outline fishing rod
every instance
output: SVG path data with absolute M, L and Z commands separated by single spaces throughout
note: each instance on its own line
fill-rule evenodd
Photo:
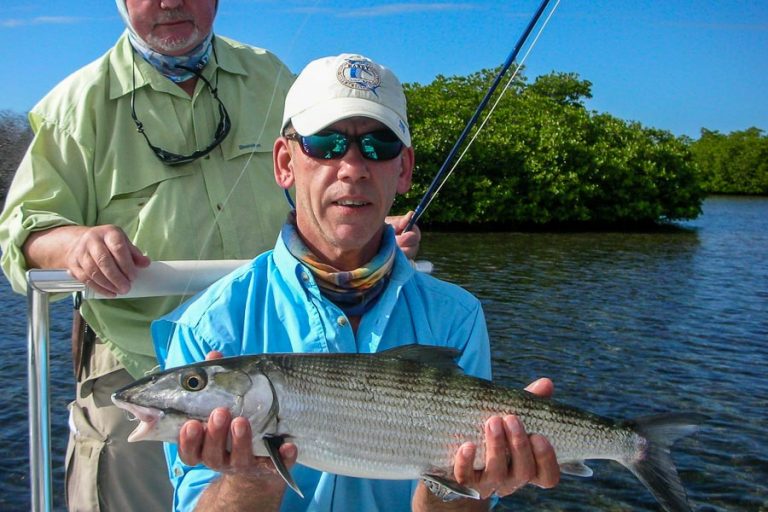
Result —
M 489 102 L 493 94 L 498 87 L 503 77 L 509 69 L 551 0 L 543 0 L 514 47 L 497 76 L 459 137 L 416 208 L 413 215 L 402 232 L 408 232 L 422 215 L 437 192 L 449 167 L 457 152 L 468 136 L 470 131 Z

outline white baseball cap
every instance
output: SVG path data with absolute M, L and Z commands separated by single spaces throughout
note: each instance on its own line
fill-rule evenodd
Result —
M 406 98 L 401 84 L 391 70 L 361 55 L 342 54 L 337 56 L 321 58 L 310 62 L 301 72 L 287 94 L 283 118 L 282 131 L 290 122 L 299 134 L 306 136 L 314 134 L 339 120 L 360 116 L 378 120 L 394 132 L 406 146 L 411 147 L 411 139 L 407 119 Z

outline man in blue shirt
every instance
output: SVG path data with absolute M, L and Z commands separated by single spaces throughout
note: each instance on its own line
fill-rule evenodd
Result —
M 361 56 L 347 54 L 313 61 L 301 73 L 286 97 L 282 134 L 273 147 L 275 180 L 283 189 L 295 188 L 296 203 L 273 249 L 218 282 L 174 312 L 153 324 L 153 334 L 160 363 L 169 368 L 214 357 L 273 352 L 376 352 L 411 343 L 450 347 L 459 350 L 458 364 L 469 374 L 490 379 L 490 348 L 480 301 L 462 288 L 417 272 L 395 244 L 395 230 L 384 222 L 396 195 L 410 188 L 414 157 L 407 121 L 405 97 L 399 82 L 390 70 Z M 176 510 L 391 511 L 420 510 L 487 510 L 492 496 L 508 495 L 529 482 L 545 487 L 556 485 L 560 475 L 553 449 L 542 436 L 528 436 L 516 417 L 492 418 L 485 424 L 486 458 L 483 471 L 472 467 L 476 447 L 469 442 L 458 451 L 453 474 L 460 484 L 477 490 L 483 499 L 443 502 L 421 482 L 360 479 L 324 473 L 297 464 L 291 472 L 305 499 L 288 490 L 267 459 L 252 456 L 250 425 L 245 418 L 232 419 L 226 409 L 215 409 L 206 425 L 191 420 L 182 427 L 178 445 L 166 445 Z M 297 459 L 297 447 L 287 442 L 279 451 L 289 466 Z M 543 379 L 529 388 L 542 394 L 551 394 L 551 382 Z

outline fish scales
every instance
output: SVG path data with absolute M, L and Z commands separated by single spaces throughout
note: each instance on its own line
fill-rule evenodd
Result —
M 439 439 L 417 438 L 417 443 L 428 441 L 414 452 L 414 444 L 403 441 L 413 434 L 423 432 L 423 414 L 402 415 L 402 406 L 419 412 L 430 405 L 423 400 L 423 393 L 411 393 L 416 387 L 409 374 L 400 379 L 388 372 L 373 373 L 357 366 L 353 361 L 343 361 L 338 364 L 326 365 L 321 358 L 310 366 L 283 367 L 285 385 L 278 392 L 281 403 L 280 424 L 301 449 L 305 439 L 311 441 L 304 447 L 305 456 L 314 460 L 350 464 L 360 471 L 376 472 L 377 476 L 402 475 L 404 458 L 413 457 L 412 471 L 417 473 L 425 467 L 416 461 L 432 456 L 436 449 L 444 456 L 445 448 Z M 438 421 L 434 416 L 430 422 Z M 308 444 L 313 444 L 316 451 Z
M 307 458 L 320 465 L 333 464 L 326 470 L 341 472 L 339 465 L 352 465 L 356 470 L 375 473 L 378 478 L 403 473 L 403 460 L 409 460 L 414 477 L 431 466 L 447 471 L 453 466 L 453 456 L 463 442 L 470 441 L 480 446 L 474 466 L 479 469 L 484 466 L 484 423 L 490 416 L 498 414 L 518 414 L 530 432 L 540 433 L 550 439 L 561 462 L 583 459 L 588 451 L 590 458 L 613 458 L 624 457 L 636 450 L 637 439 L 630 433 L 625 435 L 613 425 L 579 411 L 550 410 L 543 403 L 515 390 L 500 390 L 489 383 L 407 361 L 382 367 L 369 358 L 339 355 L 333 360 L 323 357 L 298 361 L 292 358 L 275 359 L 283 380 L 279 392 L 281 433 L 288 433 Z

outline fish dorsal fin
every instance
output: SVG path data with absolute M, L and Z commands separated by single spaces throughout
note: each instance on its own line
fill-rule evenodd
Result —
M 460 353 L 457 349 L 445 347 L 429 345 L 409 344 L 380 352 L 379 354 L 403 360 L 418 362 L 433 367 L 453 371 L 461 370 L 456 361 Z
M 460 498 L 480 499 L 480 495 L 478 491 L 462 485 L 455 481 L 439 475 L 426 473 L 420 476 L 429 490 L 438 497 L 446 501 L 451 501 Z
M 561 473 L 579 477 L 588 478 L 593 476 L 593 471 L 582 461 L 571 461 L 560 464 L 560 469 Z

